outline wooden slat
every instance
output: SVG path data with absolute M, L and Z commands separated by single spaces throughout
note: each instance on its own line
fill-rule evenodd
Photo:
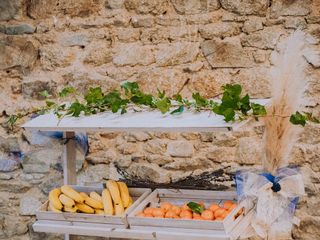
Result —
M 64 184 L 69 185 L 73 184 L 77 184 L 76 173 L 76 142 L 74 138 L 76 133 L 72 132 L 65 132 L 64 135 L 65 141 L 63 157 L 63 168 L 64 180 Z
M 75 136 L 75 132 L 65 132 L 64 131 L 63 136 L 66 141 L 64 146 L 63 159 L 63 166 L 64 184 L 66 185 L 77 184 L 76 169 L 76 142 L 74 138 Z M 71 235 L 65 234 L 64 239 L 67 240 L 77 240 L 77 238 L 75 235 Z
M 105 224 L 79 223 L 72 223 L 57 221 L 51 221 L 39 220 L 34 223 L 33 227 L 34 231 L 39 232 L 62 233 L 74 234 L 88 236 L 108 237 L 113 238 L 119 238 L 155 240 L 183 240 L 187 239 L 208 240 L 230 240 L 229 236 L 228 236 L 221 232 L 209 231 L 204 231 L 200 230 L 196 231 L 190 231 L 190 229 L 175 229 L 153 228 L 148 227 L 137 229 L 124 229 L 114 228 L 113 226 L 109 226 Z
M 216 131 L 224 131 L 231 130 L 238 125 L 237 124 L 227 123 L 223 120 L 223 116 L 216 115 L 210 111 L 198 112 L 185 111 L 182 115 L 161 114 L 159 111 L 150 111 L 136 112 L 132 111 L 122 115 L 119 113 L 114 114 L 108 112 L 90 116 L 82 116 L 78 118 L 72 117 L 66 117 L 59 121 L 54 114 L 48 114 L 42 115 L 24 124 L 23 127 L 27 129 L 47 131 L 112 131 L 146 131 L 175 132 Z M 264 99 L 254 101 L 263 104 L 265 104 L 269 101 Z

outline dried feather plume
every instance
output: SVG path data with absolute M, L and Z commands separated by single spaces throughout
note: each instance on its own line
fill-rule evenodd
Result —
M 288 165 L 288 158 L 294 144 L 297 141 L 299 133 L 301 129 L 289 122 L 289 116 L 293 113 L 301 108 L 305 104 L 303 96 L 307 86 L 307 78 L 305 73 L 305 69 L 307 65 L 304 54 L 308 46 L 308 38 L 302 31 L 298 30 L 293 33 L 283 42 L 279 46 L 272 56 L 272 61 L 274 65 L 271 70 L 271 86 L 272 98 L 270 106 L 267 109 L 267 116 L 265 119 L 265 133 L 264 137 L 265 141 L 265 155 L 263 161 L 264 169 L 273 174 L 277 168 L 283 167 Z

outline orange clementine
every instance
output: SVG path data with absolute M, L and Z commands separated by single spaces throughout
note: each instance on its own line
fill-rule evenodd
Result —
M 179 215 L 181 211 L 180 207 L 174 205 L 170 208 L 170 210 L 174 211 L 176 215 Z
M 228 211 L 226 211 L 218 218 L 222 218 L 223 219 L 228 216 L 229 212 L 228 214 Z
M 191 212 L 191 210 L 188 206 L 186 202 L 181 208 L 183 210 L 190 210 Z
M 223 205 L 223 208 L 227 210 L 234 204 L 234 202 L 227 200 L 229 201 L 225 201 Z
M 213 212 L 214 212 L 218 209 L 220 208 L 218 204 L 214 203 L 210 205 L 209 209 Z
M 221 208 L 217 209 L 214 213 L 214 217 L 217 218 L 221 217 L 226 211 L 224 208 Z
M 205 208 L 205 206 L 204 202 L 200 201 L 202 202 L 198 202 L 198 204 L 204 208 Z
M 176 216 L 175 212 L 170 209 L 171 210 L 168 210 L 165 214 L 165 218 L 174 218 Z
M 204 210 L 201 215 L 201 217 L 205 220 L 213 220 L 214 218 L 214 213 L 210 210 Z
M 193 214 L 193 219 L 196 220 L 203 220 L 200 214 L 194 213 Z
M 165 202 L 161 203 L 161 204 L 160 208 L 164 210 L 166 213 L 172 206 L 172 204 L 168 202 Z
M 151 213 L 147 213 L 146 215 L 145 213 L 145 217 L 148 217 L 153 218 L 153 215 Z
M 219 217 L 214 219 L 217 221 L 223 221 L 223 218 Z
M 191 211 L 187 210 L 182 210 L 180 214 L 180 217 L 184 219 L 192 219 L 193 216 Z
M 156 209 L 152 207 L 148 207 L 146 208 L 145 208 L 143 212 L 145 213 L 143 214 L 152 214 L 154 209 Z
M 152 215 L 155 217 L 159 218 L 163 218 L 165 215 L 165 211 L 164 210 L 159 208 L 154 208 L 156 209 L 153 209 Z

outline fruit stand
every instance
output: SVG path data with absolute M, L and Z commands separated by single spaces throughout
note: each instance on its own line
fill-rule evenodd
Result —
M 60 131 L 64 133 L 65 144 L 64 148 L 63 163 L 64 185 L 77 185 L 76 172 L 76 153 L 75 132 L 79 131 L 86 132 L 144 131 L 161 132 L 192 132 L 231 131 L 241 126 L 245 121 L 238 124 L 231 123 L 227 123 L 223 120 L 223 116 L 219 116 L 209 111 L 195 112 L 190 112 L 186 111 L 183 115 L 174 115 L 166 114 L 164 115 L 157 111 L 139 112 L 132 111 L 123 115 L 111 113 L 105 113 L 89 116 L 82 116 L 78 118 L 66 117 L 59 121 L 54 114 L 45 114 L 31 120 L 23 125 L 23 128 L 29 131 Z M 118 218 L 116 224 L 112 224 L 112 220 L 106 216 L 96 216 L 94 221 L 85 220 L 79 221 L 67 217 L 71 215 L 63 213 L 59 213 L 52 214 L 46 213 L 40 209 L 37 214 L 37 220 L 33 226 L 35 232 L 47 232 L 65 234 L 65 239 L 75 239 L 76 235 L 95 236 L 117 238 L 142 239 L 211 239 L 220 240 L 235 239 L 239 237 L 249 223 L 250 219 L 250 206 L 237 206 L 241 207 L 234 213 L 237 214 L 241 208 L 241 217 L 233 215 L 219 223 L 210 223 L 202 225 L 202 222 L 195 224 L 189 220 L 181 220 L 169 219 L 163 226 L 159 226 L 154 222 L 148 226 L 147 221 L 140 220 L 131 214 L 135 209 L 125 214 L 124 220 L 128 226 L 121 225 Z M 232 199 L 236 200 L 236 196 L 235 192 L 202 191 L 200 195 L 204 200 L 221 199 Z M 134 203 L 132 208 L 139 207 L 139 202 L 148 204 L 144 201 L 151 201 L 156 193 L 154 192 L 143 199 L 137 198 L 139 201 Z M 182 193 L 189 196 L 190 199 L 194 199 L 193 190 Z M 156 190 L 163 197 L 169 194 L 172 197 L 166 190 Z M 225 232 L 225 221 L 232 221 L 227 225 L 233 227 Z M 257 100 L 260 104 L 265 105 L 269 100 Z M 176 227 L 174 221 L 183 221 Z M 130 225 L 130 218 L 132 221 L 132 228 Z M 55 217 L 59 214 L 63 217 Z M 181 193 L 174 193 L 180 196 Z

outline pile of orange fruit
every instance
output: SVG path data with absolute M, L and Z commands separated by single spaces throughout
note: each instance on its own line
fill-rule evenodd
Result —
M 145 208 L 143 212 L 139 212 L 136 216 L 139 217 L 162 218 L 184 219 L 205 220 L 211 221 L 213 220 L 217 221 L 221 221 L 233 210 L 237 207 L 236 203 L 230 201 L 226 201 L 221 205 L 214 203 L 209 206 L 209 208 L 206 208 L 203 202 L 197 203 L 202 206 L 203 210 L 201 214 L 199 213 L 193 212 L 190 208 L 187 203 L 180 207 L 172 204 L 168 202 L 162 202 L 158 208 L 150 207 Z

